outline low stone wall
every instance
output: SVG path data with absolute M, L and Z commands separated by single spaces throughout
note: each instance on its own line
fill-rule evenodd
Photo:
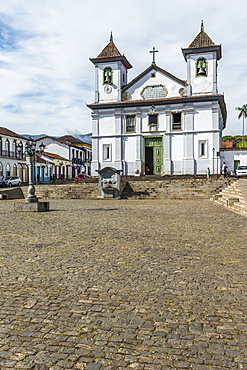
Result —
M 126 179 L 126 185 L 123 193 L 123 197 L 128 198 L 159 198 L 185 199 L 188 198 L 203 198 L 210 199 L 211 196 L 219 192 L 230 184 L 234 179 L 214 178 L 208 179 L 204 177 L 187 176 L 179 177 L 166 176 L 161 178 L 151 178 L 145 177 L 137 179 L 133 177 Z
M 0 198 L 1 199 L 22 199 L 24 198 L 24 194 L 23 193 L 22 188 L 18 187 L 14 188 L 15 187 L 11 188 L 1 188 L 0 191 L 0 195 L 3 195 Z
M 139 198 L 155 199 L 170 198 L 174 199 L 203 198 L 210 199 L 213 195 L 218 193 L 236 179 L 212 178 L 208 180 L 204 177 L 186 176 L 177 177 L 169 176 L 162 177 L 160 176 L 149 176 L 137 177 L 131 176 L 127 177 L 122 175 L 121 180 L 121 184 L 122 198 L 129 199 L 141 199 Z M 36 194 L 39 199 L 98 199 L 98 179 L 95 177 L 79 183 L 63 184 L 35 185 Z M 28 187 L 23 187 L 22 189 L 25 197 L 26 197 Z

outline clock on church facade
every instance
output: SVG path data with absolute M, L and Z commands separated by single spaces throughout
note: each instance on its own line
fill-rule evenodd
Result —
M 188 48 L 181 49 L 187 66 L 187 75 L 185 79 L 178 78 L 157 65 L 155 59 L 158 51 L 152 48 L 153 59 L 151 65 L 134 79 L 128 83 L 128 71 L 132 66 L 124 55 L 120 53 L 115 44 L 111 34 L 110 41 L 97 57 L 89 59 L 95 66 L 95 102 L 88 105 L 92 112 L 92 175 L 97 175 L 96 171 L 106 167 L 114 167 L 125 175 L 144 174 L 164 175 L 181 174 L 205 174 L 207 167 L 220 169 L 220 163 L 216 166 L 214 155 L 219 151 L 221 144 L 222 131 L 226 124 L 226 107 L 223 95 L 218 93 L 217 69 L 218 62 L 221 58 L 221 45 L 216 45 L 206 33 L 202 23 L 200 31 Z

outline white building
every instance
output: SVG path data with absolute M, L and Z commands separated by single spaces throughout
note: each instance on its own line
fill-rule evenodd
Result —
M 0 127 L 0 181 L 3 177 L 12 176 L 19 176 L 23 182 L 28 181 L 28 167 L 26 164 L 26 157 L 24 153 L 25 151 L 26 138 L 4 127 Z
M 221 45 L 216 45 L 205 32 L 202 23 L 201 30 L 188 48 L 182 49 L 184 58 L 187 63 L 187 72 L 186 81 L 178 78 L 156 65 L 155 60 L 156 51 L 153 47 L 153 62 L 147 69 L 129 83 L 127 79 L 128 69 L 132 67 L 126 57 L 119 52 L 113 41 L 112 34 L 110 41 L 97 57 L 90 59 L 95 66 L 95 102 L 88 105 L 92 112 L 92 175 L 97 175 L 97 170 L 110 166 L 122 171 L 124 175 L 132 175 L 137 172 L 144 173 L 148 167 L 151 174 L 205 174 L 208 166 L 212 171 L 214 164 L 214 153 L 218 152 L 221 146 L 222 131 L 226 124 L 226 107 L 223 95 L 218 93 L 217 69 L 218 62 L 221 58 Z
M 228 165 L 228 171 L 231 175 L 232 172 L 236 173 L 236 170 L 238 166 L 247 166 L 247 149 L 245 148 L 231 148 L 227 149 L 221 149 L 220 153 L 221 163 L 224 162 Z
M 88 175 L 92 174 L 90 166 L 91 162 L 91 145 L 83 142 L 80 140 L 70 135 L 66 135 L 58 138 L 47 136 L 42 137 L 36 140 L 36 148 L 43 142 L 45 146 L 45 152 L 47 152 L 54 162 L 54 166 L 53 173 L 49 173 L 49 176 L 53 174 L 55 179 L 59 179 L 62 174 L 64 179 L 70 179 L 75 177 L 78 173 L 84 172 Z M 51 154 L 54 154 L 53 159 Z

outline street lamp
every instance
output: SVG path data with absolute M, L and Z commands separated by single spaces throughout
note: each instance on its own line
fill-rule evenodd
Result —
M 26 153 L 29 157 L 29 181 L 28 194 L 26 200 L 27 203 L 31 203 L 38 202 L 38 199 L 35 194 L 35 189 L 33 183 L 34 181 L 33 158 L 35 154 L 35 148 L 36 146 L 34 140 L 30 137 L 29 137 L 26 143 L 25 147 L 25 151 Z
M 34 159 L 36 151 L 36 144 L 33 139 L 29 137 L 26 143 L 25 147 L 25 151 L 26 153 L 29 157 L 29 180 L 28 195 L 26 199 L 27 204 L 28 203 L 33 203 L 38 202 L 38 199 L 35 194 L 35 188 L 33 184 L 34 182 L 34 168 L 33 163 L 34 165 Z M 41 155 L 44 152 L 45 146 L 43 143 L 39 145 Z

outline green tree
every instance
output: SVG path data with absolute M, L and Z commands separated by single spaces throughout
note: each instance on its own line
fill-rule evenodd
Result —
M 240 111 L 239 112 L 238 119 L 243 118 L 243 122 L 242 135 L 242 147 L 244 147 L 244 119 L 247 118 L 247 104 L 245 104 L 241 107 L 236 107 L 236 110 Z

